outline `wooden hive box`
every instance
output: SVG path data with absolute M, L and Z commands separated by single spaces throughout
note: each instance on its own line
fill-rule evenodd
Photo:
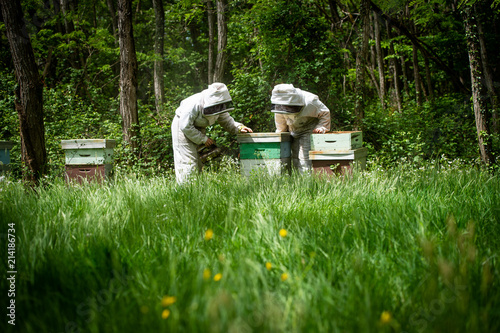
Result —
M 9 171 L 10 169 L 10 151 L 15 144 L 15 142 L 11 141 L 0 141 L 0 172 L 3 171 Z
M 65 152 L 65 165 L 93 165 L 112 164 L 113 160 L 113 149 L 116 144 L 116 140 L 100 139 L 86 139 L 82 140 L 62 140 L 61 144 L 62 148 Z
M 278 133 L 270 132 L 272 133 L 249 133 L 239 134 L 237 137 L 240 147 L 240 160 L 253 159 L 277 159 L 290 158 L 291 154 L 290 135 L 288 132 Z
M 241 166 L 241 171 L 243 175 L 248 176 L 254 175 L 258 175 L 262 173 L 270 175 L 275 175 L 288 174 L 290 170 L 291 162 L 291 157 L 279 159 L 280 158 L 272 159 L 244 159 L 240 160 Z
M 70 182 L 74 181 L 81 183 L 84 181 L 95 181 L 100 182 L 105 179 L 108 179 L 111 175 L 113 167 L 112 164 L 103 164 L 99 165 L 65 165 L 66 173 L 66 181 Z
M 318 174 L 325 174 L 329 175 L 338 174 L 350 174 L 354 170 L 364 170 L 366 166 L 367 148 L 358 148 L 360 149 L 348 150 L 343 150 L 309 151 L 309 158 L 312 163 L 313 173 Z
M 323 134 L 311 134 L 311 151 L 336 150 L 348 150 L 357 149 L 362 147 L 362 131 L 340 131 L 338 132 L 331 132 Z

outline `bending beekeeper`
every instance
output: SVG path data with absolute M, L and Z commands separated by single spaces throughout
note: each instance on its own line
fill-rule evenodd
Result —
M 310 139 L 311 133 L 324 133 L 330 130 L 330 110 L 319 100 L 318 96 L 306 91 L 296 88 L 291 84 L 279 84 L 274 87 L 271 98 L 272 107 L 272 111 L 275 115 L 276 132 L 290 132 L 292 138 L 291 149 L 293 166 L 300 172 L 310 171 L 312 167 L 312 163 L 309 159 L 309 153 L 311 145 Z
M 215 141 L 206 135 L 206 127 L 218 122 L 224 129 L 233 134 L 241 133 L 254 132 L 243 124 L 237 122 L 229 115 L 229 111 L 234 110 L 231 97 L 225 84 L 221 83 L 213 83 L 208 88 L 197 94 L 191 96 L 183 100 L 180 104 L 172 123 L 172 134 L 176 180 L 179 184 L 185 182 L 192 173 L 201 171 L 201 163 L 198 152 L 198 146 L 203 144 L 207 147 L 214 145 Z

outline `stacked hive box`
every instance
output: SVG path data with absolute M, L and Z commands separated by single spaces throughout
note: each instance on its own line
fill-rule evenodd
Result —
M 318 173 L 335 174 L 333 173 L 343 174 L 352 172 L 353 169 L 363 170 L 366 166 L 367 149 L 362 147 L 362 131 L 346 131 L 342 132 L 334 132 L 323 134 L 311 134 L 311 150 L 309 153 L 309 157 L 312 162 L 313 172 Z
M 113 167 L 113 149 L 116 144 L 115 140 L 99 139 L 87 139 L 83 140 L 63 140 L 61 144 L 62 148 L 65 152 L 65 161 L 66 177 L 67 181 L 76 180 L 80 182 L 84 179 L 101 181 L 110 177 Z
M 291 150 L 290 141 L 290 133 L 285 132 L 283 133 L 251 133 L 239 134 L 237 138 L 240 145 L 240 157 L 242 173 L 247 176 L 263 170 L 267 173 L 272 175 L 281 174 L 289 171 L 290 165 Z
M 0 173 L 5 171 L 9 171 L 10 169 L 10 150 L 14 145 L 15 143 L 11 141 L 0 141 Z

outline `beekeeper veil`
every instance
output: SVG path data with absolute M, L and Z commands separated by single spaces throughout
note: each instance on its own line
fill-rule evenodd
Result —
M 225 84 L 221 83 L 213 83 L 207 89 L 202 92 L 203 98 L 203 114 L 206 116 L 210 116 L 234 110 L 233 103 L 227 88 Z
M 292 84 L 280 84 L 275 86 L 272 92 L 271 99 L 272 106 L 271 111 L 277 113 L 281 113 L 290 114 L 299 113 L 305 105 L 304 99 L 302 96 L 300 89 L 295 88 Z

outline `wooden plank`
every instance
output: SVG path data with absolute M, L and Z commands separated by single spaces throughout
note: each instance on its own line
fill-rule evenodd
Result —
M 353 150 L 337 150 L 315 151 L 309 151 L 309 159 L 312 160 L 354 160 L 362 157 L 366 158 L 367 154 L 367 147 L 357 149 Z

